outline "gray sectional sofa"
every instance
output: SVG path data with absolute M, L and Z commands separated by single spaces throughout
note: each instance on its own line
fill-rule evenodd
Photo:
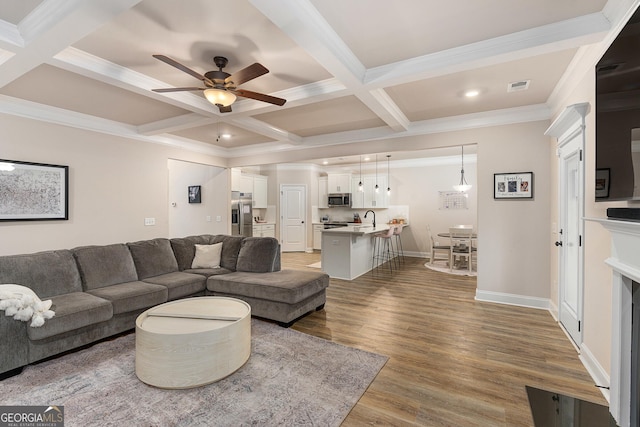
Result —
M 0 353 L 0 375 L 54 355 L 133 329 L 136 317 L 149 308 L 167 301 L 194 296 L 213 295 L 234 297 L 248 302 L 252 308 L 252 315 L 275 321 L 286 328 L 304 314 L 324 307 L 330 276 L 321 272 L 296 270 L 280 270 L 280 247 L 277 239 L 269 238 L 220 235 L 200 235 L 173 239 L 158 239 L 100 246 L 87 246 L 70 249 L 0 257 L 0 284 L 19 284 L 30 288 L 43 300 L 51 299 L 55 316 L 36 329 L 28 324 L 0 314 L 0 337 L 6 348 Z M 222 242 L 219 268 L 191 268 L 197 245 L 210 245 Z

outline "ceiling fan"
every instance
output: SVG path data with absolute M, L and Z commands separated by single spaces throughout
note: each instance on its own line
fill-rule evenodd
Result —
M 281 98 L 242 89 L 237 89 L 237 86 L 269 72 L 269 70 L 259 63 L 255 63 L 232 74 L 228 73 L 222 70 L 228 64 L 228 59 L 221 56 L 214 56 L 214 63 L 220 69 L 209 71 L 203 75 L 164 55 L 152 55 L 153 57 L 170 65 L 202 81 L 206 87 L 190 87 L 174 88 L 152 89 L 155 92 L 194 91 L 203 91 L 207 100 L 218 107 L 221 113 L 232 112 L 231 105 L 235 100 L 237 96 L 258 100 L 280 106 L 284 105 L 286 100 Z

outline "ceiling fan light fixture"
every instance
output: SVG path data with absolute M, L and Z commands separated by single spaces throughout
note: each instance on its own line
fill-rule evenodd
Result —
M 210 88 L 205 90 L 204 89 L 204 94 L 209 102 L 215 105 L 220 105 L 224 107 L 229 106 L 234 103 L 236 99 L 236 95 L 230 92 L 223 89 Z

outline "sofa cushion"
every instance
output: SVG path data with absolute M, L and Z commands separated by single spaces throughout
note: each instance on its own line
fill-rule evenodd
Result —
M 191 268 L 206 268 L 204 269 L 220 268 L 220 262 L 223 243 L 222 242 L 210 245 L 195 244 L 195 255 L 192 263 Z
M 287 269 L 281 271 L 265 273 L 236 272 L 224 275 L 211 276 L 207 280 L 207 289 L 215 294 L 216 292 L 228 295 L 235 295 L 294 304 L 307 298 L 327 288 L 329 284 L 329 276 L 325 273 L 319 272 Z
M 83 284 L 84 290 L 89 290 L 116 284 L 130 282 L 138 280 L 137 271 L 131 253 L 125 244 L 115 244 L 104 246 L 86 246 L 73 249 L 72 251 L 77 261 Z
M 241 246 L 245 237 L 241 236 L 216 235 L 210 243 L 217 243 L 221 242 L 223 243 L 220 266 L 231 271 L 235 271 Z
M 166 287 L 159 285 L 138 281 L 123 283 L 95 289 L 86 292 L 90 294 L 106 300 L 110 301 L 113 306 L 113 314 L 119 314 L 147 308 L 159 304 L 166 302 L 168 299 L 168 292 Z
M 47 320 L 42 327 L 36 328 L 27 327 L 27 334 L 30 340 L 40 340 L 70 331 L 111 319 L 113 315 L 113 308 L 111 302 L 106 300 L 84 292 L 73 292 L 64 295 L 54 296 L 51 299 L 53 304 L 51 309 L 55 311 L 55 316 Z
M 270 237 L 248 237 L 243 240 L 239 253 L 238 260 L 236 267 L 236 271 L 246 272 L 263 273 L 276 271 L 276 261 L 278 258 L 280 247 L 278 240 Z
M 201 275 L 207 277 L 214 275 L 228 274 L 232 272 L 232 271 L 221 267 L 220 268 L 210 269 L 188 269 L 183 271 L 186 273 L 191 273 Z
M 195 244 L 202 244 L 204 245 L 212 243 L 214 236 L 212 235 L 199 235 L 197 236 L 190 236 L 182 238 L 174 238 L 170 240 L 170 243 L 180 271 L 191 268 L 195 253 Z
M 184 272 L 174 272 L 152 277 L 143 280 L 145 282 L 163 286 L 167 288 L 168 292 L 168 300 L 172 300 L 188 296 L 205 290 L 206 286 L 206 276 Z
M 54 250 L 29 254 L 4 256 L 0 256 L 0 283 L 14 283 L 28 287 L 33 290 L 40 299 L 44 300 L 54 296 L 82 291 L 81 277 L 74 258 L 70 250 Z
M 136 268 L 139 281 L 150 277 L 178 271 L 178 265 L 169 241 L 168 239 L 160 238 L 145 241 L 131 242 L 127 244 L 130 249 Z

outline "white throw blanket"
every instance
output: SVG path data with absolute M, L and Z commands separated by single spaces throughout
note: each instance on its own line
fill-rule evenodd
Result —
M 30 327 L 41 327 L 44 323 L 45 319 L 51 319 L 55 314 L 50 308 L 52 304 L 52 300 L 41 301 L 37 295 L 29 288 L 24 286 L 13 284 L 0 284 L 0 310 L 4 310 L 6 316 L 13 316 L 14 319 L 26 322 L 31 320 Z

